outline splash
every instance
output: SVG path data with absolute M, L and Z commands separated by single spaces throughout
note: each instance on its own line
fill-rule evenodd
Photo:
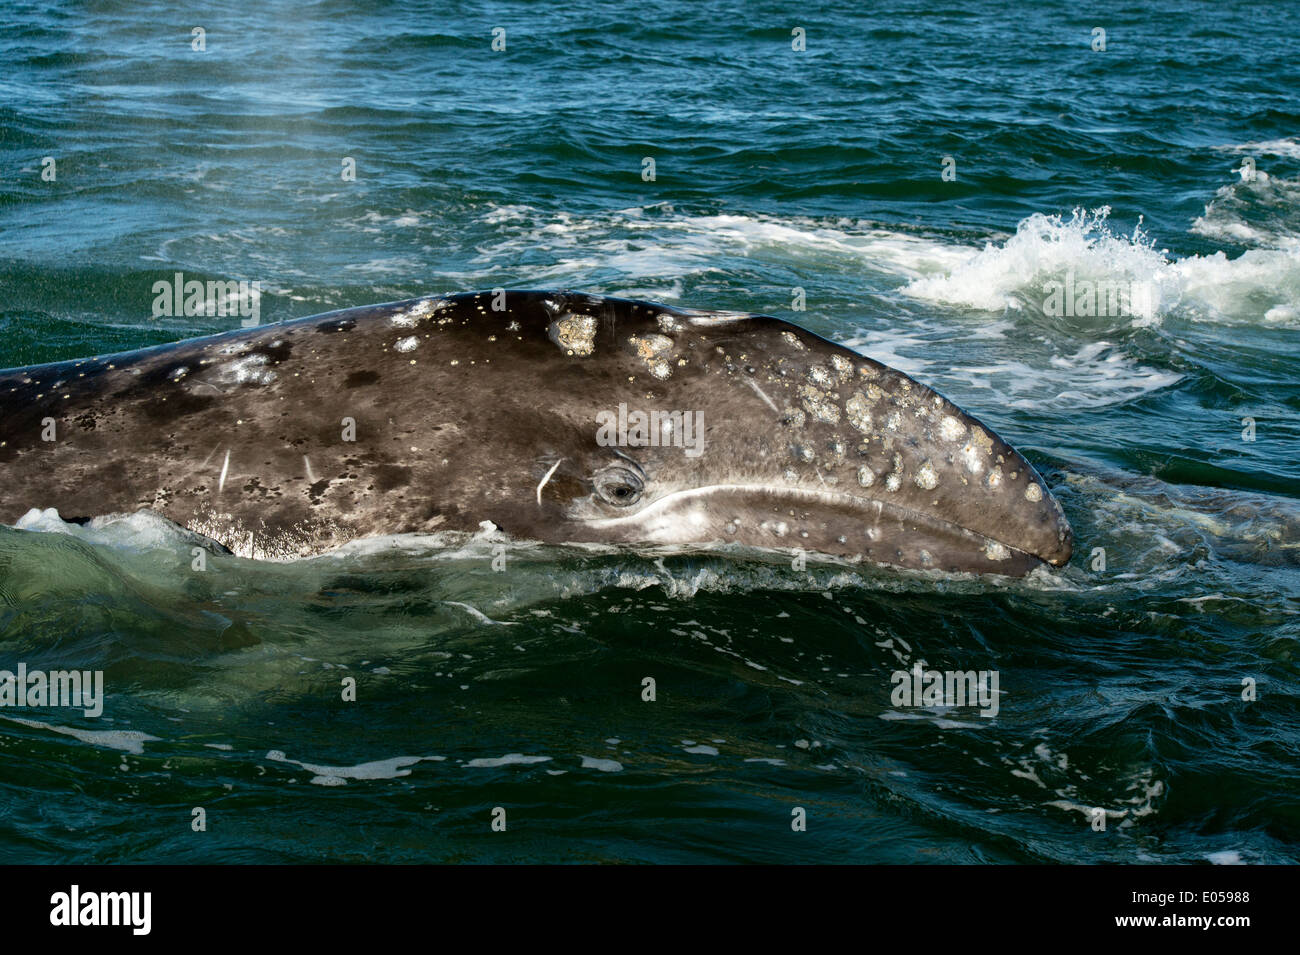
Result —
M 1171 313 L 1199 321 L 1236 322 L 1250 321 L 1289 322 L 1300 318 L 1300 245 L 1287 250 L 1250 250 L 1234 260 L 1222 252 L 1173 260 L 1144 232 L 1140 223 L 1129 236 L 1119 235 L 1108 226 L 1109 206 L 1089 212 L 1077 209 L 1069 219 L 1036 213 L 1020 223 L 1015 234 L 1000 245 L 989 243 L 950 271 L 911 281 L 902 291 L 908 296 L 937 304 L 993 312 L 1033 312 L 1074 327 L 1140 327 L 1159 323 Z M 1093 299 L 1087 308 L 1052 308 L 1058 290 L 1087 290 Z

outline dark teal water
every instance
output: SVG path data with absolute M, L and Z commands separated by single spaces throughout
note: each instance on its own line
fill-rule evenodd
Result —
M 1296 862 L 1300 837 L 1300 504 L 1300 32 L 1290 3 L 999 4 L 569 3 L 334 3 L 7 5 L 0 13 L 0 368 L 129 348 L 235 327 L 237 318 L 151 318 L 152 282 L 172 275 L 261 281 L 263 321 L 427 293 L 504 286 L 560 286 L 788 317 L 913 374 L 986 420 L 1033 459 L 1065 505 L 1079 540 L 1070 568 L 1020 582 L 934 580 L 816 565 L 797 573 L 780 557 L 608 555 L 527 547 L 505 575 L 491 572 L 492 540 L 408 540 L 290 565 L 218 559 L 206 575 L 188 574 L 189 546 L 140 517 L 77 529 L 44 514 L 0 531 L 0 667 L 103 669 L 109 697 L 98 720 L 64 710 L 0 711 L 0 861 L 315 861 Z M 890 673 L 920 661 L 939 669 L 997 669 L 1003 693 L 998 714 L 892 706 Z M 1042 308 L 1047 284 L 1067 279 L 1140 284 L 1151 305 L 1131 314 L 1051 317 Z M 358 678 L 357 702 L 340 700 L 342 677 Z M 506 809 L 507 831 L 490 830 L 493 807 Z M 807 810 L 807 832 L 791 831 L 793 808 Z M 206 52 L 191 50 L 191 28 L 206 29 Z M 806 290 L 807 312 L 791 312 L 793 288 Z M 191 830 L 193 808 L 207 810 L 207 832 Z M 792 28 L 806 29 L 807 51 L 791 50 Z M 640 699 L 645 676 L 657 680 L 657 701 Z

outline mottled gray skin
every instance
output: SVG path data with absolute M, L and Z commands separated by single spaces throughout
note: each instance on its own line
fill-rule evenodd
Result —
M 487 520 L 519 539 L 627 544 L 737 543 L 849 557 L 907 568 L 1021 575 L 1044 562 L 1061 566 L 1071 555 L 1071 531 L 1059 506 L 1030 464 L 990 430 L 914 379 L 790 324 L 770 317 L 693 311 L 576 293 L 519 291 L 495 302 L 492 293 L 467 294 L 352 309 L 115 355 L 0 372 L 0 521 L 13 524 L 31 507 L 56 508 L 65 520 L 150 509 L 245 556 L 280 558 L 314 555 L 368 535 L 477 530 Z M 702 414 L 704 450 L 694 458 L 677 446 L 601 446 L 595 414 L 622 404 L 633 410 Z M 355 421 L 355 440 L 345 440 L 346 418 Z

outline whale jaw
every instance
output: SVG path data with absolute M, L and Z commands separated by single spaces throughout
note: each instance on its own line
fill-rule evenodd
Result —
M 988 536 L 937 515 L 847 493 L 765 484 L 716 484 L 683 489 L 664 494 L 634 514 L 589 520 L 575 536 L 584 539 L 665 545 L 733 543 L 764 549 L 792 550 L 914 570 L 1022 576 L 1043 565 L 1062 566 L 1070 559 L 1073 541 L 1068 522 L 1048 546 L 1007 533 L 1006 540 Z

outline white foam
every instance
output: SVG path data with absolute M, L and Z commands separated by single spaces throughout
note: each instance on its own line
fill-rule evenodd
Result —
M 1051 395 L 1019 395 L 1006 402 L 1010 407 L 1031 408 L 1095 408 L 1127 402 L 1144 394 L 1175 384 L 1184 377 L 1178 373 L 1144 366 L 1130 358 L 1119 348 L 1106 341 L 1099 341 L 1084 345 L 1071 355 L 1056 355 L 1051 360 L 1054 381 L 1064 381 L 1065 387 Z M 1033 382 L 1034 372 L 1026 367 L 1023 374 L 1013 376 L 1007 384 L 1014 394 L 1017 380 L 1024 383 Z M 972 370 L 963 369 L 963 376 Z
M 1192 232 L 1217 240 L 1257 247 L 1295 252 L 1300 246 L 1300 181 L 1273 176 L 1261 169 L 1255 171 L 1253 179 L 1237 181 L 1218 189 L 1214 198 L 1192 225 Z
M 892 328 L 876 329 L 840 340 L 841 344 L 859 351 L 888 366 L 912 376 L 920 375 L 925 369 L 933 364 L 934 360 L 926 356 L 934 350 L 929 347 L 929 341 L 921 334 L 919 329 L 911 330 Z
M 938 729 L 980 729 L 987 725 L 992 725 L 991 721 L 986 724 L 954 720 L 924 712 L 905 712 L 894 710 L 887 710 L 879 713 L 879 718 L 886 720 L 920 720 L 930 722 Z
M 1215 150 L 1233 152 L 1243 154 L 1263 154 L 1300 159 L 1300 139 L 1292 137 L 1261 141 L 1254 141 L 1241 144 L 1214 146 Z
M 550 761 L 551 757 L 547 756 L 527 755 L 516 753 L 511 753 L 500 757 L 471 759 L 465 765 L 474 768 L 494 768 L 512 765 L 528 765 Z
M 172 550 L 190 540 L 178 526 L 155 512 L 144 510 L 129 514 L 110 514 L 96 517 L 83 525 L 63 521 L 55 508 L 31 508 L 13 525 L 21 530 L 63 534 L 98 544 L 140 551 L 157 550 Z
M 681 297 L 683 279 L 721 272 L 754 271 L 756 262 L 778 267 L 817 268 L 859 277 L 864 270 L 909 278 L 957 265 L 964 252 L 949 243 L 855 219 L 822 219 L 760 215 L 683 215 L 664 204 L 642 208 L 634 207 L 587 217 L 519 205 L 491 206 L 481 220 L 492 236 L 477 244 L 476 266 L 519 260 L 521 254 L 544 254 L 548 260 L 530 267 L 529 280 L 538 285 L 592 284 L 592 275 L 621 294 L 673 302 Z M 468 283 L 481 282 L 482 269 L 447 276 Z
M 1117 282 L 1144 292 L 1127 313 L 1117 316 L 1082 316 L 1056 319 L 1073 327 L 1111 327 L 1153 324 L 1174 310 L 1200 321 L 1256 321 L 1273 310 L 1274 321 L 1289 321 L 1300 303 L 1300 246 L 1281 250 L 1251 250 L 1234 259 L 1221 252 L 1173 261 L 1138 228 L 1128 237 L 1117 235 L 1107 227 L 1108 206 L 1087 214 L 1077 209 L 1071 219 L 1035 214 L 1020 222 L 1016 234 L 1001 244 L 988 243 L 982 250 L 970 250 L 962 264 L 945 272 L 911 281 L 902 291 L 909 296 L 934 303 L 992 312 L 1041 309 L 1051 282 L 1064 282 L 1068 274 L 1073 282 Z
M 1216 865 L 1244 865 L 1245 863 L 1242 858 L 1240 852 L 1236 850 L 1222 850 L 1206 854 L 1207 860 Z
M 131 753 L 137 755 L 143 754 L 143 743 L 160 741 L 160 738 L 139 731 L 121 730 L 89 730 L 73 727 L 67 727 L 40 721 L 8 716 L 0 716 L 3 719 L 32 728 L 47 730 L 56 733 L 69 736 L 90 744 Z
M 689 746 L 683 747 L 684 751 L 691 754 L 707 755 L 714 756 L 719 755 L 719 750 L 713 746 L 705 744 Z
M 912 332 L 891 329 L 862 331 L 842 343 L 888 365 L 934 385 L 941 391 L 954 391 L 953 382 L 960 382 L 962 395 L 990 391 L 992 398 L 966 398 L 974 404 L 989 401 L 1018 408 L 1049 409 L 1098 408 L 1122 403 L 1181 381 L 1182 374 L 1146 366 L 1127 355 L 1122 347 L 1105 340 L 1080 343 L 1073 352 L 1056 350 L 1070 341 L 1062 336 L 1046 351 L 1027 341 L 1017 349 L 990 349 L 986 363 L 970 359 L 958 365 L 945 359 L 946 351 L 933 347 L 919 324 Z M 989 323 L 998 337 L 1011 325 L 1007 321 Z
M 372 780 L 396 778 L 411 775 L 409 767 L 424 761 L 444 761 L 444 756 L 403 756 L 357 764 L 352 766 L 332 766 L 302 762 L 287 757 L 281 750 L 270 750 L 265 758 L 271 761 L 289 763 L 300 767 L 314 775 L 313 784 L 327 786 L 345 785 L 348 780 Z
M 491 558 L 496 544 L 510 542 L 515 553 L 521 556 L 540 547 L 536 542 L 514 541 L 489 522 L 483 522 L 482 530 L 470 534 L 457 531 L 445 531 L 421 533 L 376 535 L 353 539 L 317 558 L 337 560 L 369 557 L 397 552 L 402 554 L 426 556 L 449 560 Z
M 1151 283 L 1157 292 L 1153 300 L 1135 306 L 1136 318 L 1149 320 L 1155 315 L 1164 296 L 1159 287 L 1160 271 L 1169 263 L 1139 229 L 1127 238 L 1114 235 L 1107 226 L 1108 206 L 1089 213 L 1077 209 L 1070 220 L 1037 213 L 1019 222 L 1016 233 L 1000 245 L 989 243 L 981 250 L 970 252 L 957 266 L 942 273 L 912 281 L 903 291 L 910 296 L 937 303 L 998 312 L 1044 301 L 1048 281 L 1062 281 L 1069 272 L 1075 281 L 1138 281 Z
M 619 772 L 623 770 L 622 764 L 616 760 L 593 757 L 581 756 L 582 764 L 582 768 L 595 769 L 602 772 Z

